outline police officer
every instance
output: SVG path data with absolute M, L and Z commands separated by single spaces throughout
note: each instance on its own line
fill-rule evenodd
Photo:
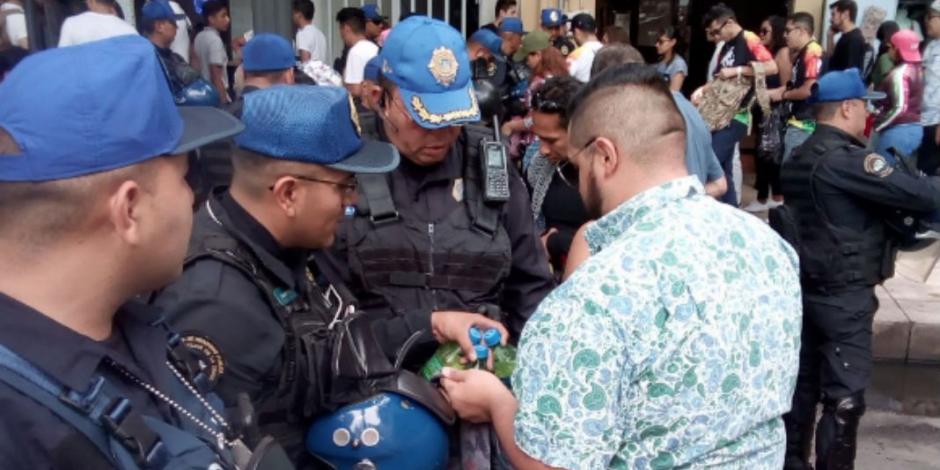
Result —
M 422 16 L 408 18 L 393 29 L 380 55 L 383 62 L 381 111 L 383 126 L 389 140 L 404 158 L 400 167 L 386 176 L 360 178 L 360 203 L 356 216 L 344 222 L 333 251 L 322 256 L 356 294 L 362 305 L 374 318 L 398 317 L 417 310 L 426 319 L 445 309 L 473 313 L 482 309 L 501 310 L 513 336 L 517 338 L 527 317 L 553 286 L 545 254 L 535 233 L 524 182 L 506 161 L 504 151 L 481 156 L 481 141 L 492 138 L 493 130 L 464 125 L 479 120 L 478 104 L 471 88 L 469 63 L 460 34 L 446 23 Z M 435 344 L 426 336 L 406 364 L 419 367 L 434 351 Z M 484 195 L 506 189 L 509 196 L 492 201 Z
M 390 144 L 361 140 L 356 114 L 348 93 L 339 87 L 276 86 L 246 95 L 242 119 L 247 129 L 235 139 L 234 172 L 231 188 L 217 188 L 198 211 L 183 276 L 157 296 L 153 302 L 165 309 L 168 320 L 207 367 L 210 379 L 229 408 L 237 406 L 240 392 L 247 392 L 257 413 L 261 433 L 276 436 L 299 467 L 311 464 L 303 449 L 303 435 L 312 418 L 333 405 L 332 377 L 329 362 L 333 356 L 331 331 L 335 322 L 350 314 L 353 300 L 341 283 L 331 283 L 314 265 L 307 266 L 309 250 L 329 247 L 347 206 L 356 202 L 356 174 L 384 173 L 398 166 L 398 154 Z M 408 338 L 426 328 L 427 335 L 445 340 L 461 340 L 470 326 L 495 327 L 499 324 L 478 315 L 471 319 L 461 315 L 443 313 L 432 319 L 416 314 L 383 322 L 376 330 L 379 344 L 396 344 L 396 349 L 381 350 L 381 358 L 393 357 Z
M 242 66 L 245 76 L 244 86 L 236 99 L 224 105 L 223 109 L 237 117 L 241 116 L 244 104 L 244 97 L 256 91 L 280 84 L 293 84 L 295 80 L 294 64 L 295 64 L 294 52 L 290 42 L 282 36 L 271 33 L 262 33 L 254 36 L 244 47 L 242 52 L 243 60 Z M 191 162 L 190 178 L 195 189 L 197 204 L 201 204 L 206 199 L 213 188 L 228 185 L 232 177 L 231 140 L 207 146 L 197 154 L 196 159 Z
M 575 49 L 575 44 L 566 36 L 565 26 L 568 20 L 566 16 L 562 14 L 561 10 L 553 8 L 546 8 L 541 11 L 541 28 L 549 34 L 553 45 L 556 48 L 566 57 Z
M 242 125 L 217 108 L 176 108 L 151 42 L 138 36 L 123 36 L 77 46 L 40 52 L 20 64 L 0 87 L 0 276 L 0 468 L 234 468 L 231 447 L 238 446 L 237 433 L 215 396 L 207 393 L 207 383 L 179 348 L 179 339 L 161 323 L 159 312 L 130 301 L 135 295 L 158 288 L 179 274 L 192 221 L 192 194 L 185 181 L 186 153 L 202 144 L 238 133 Z
M 822 400 L 823 413 L 816 431 L 816 469 L 853 469 L 858 425 L 865 408 L 864 393 L 869 384 L 872 365 L 871 337 L 873 316 L 879 306 L 873 288 L 893 275 L 896 247 L 891 231 L 886 226 L 886 217 L 895 211 L 928 212 L 940 208 L 940 178 L 913 175 L 895 168 L 883 157 L 870 151 L 862 141 L 868 114 L 866 100 L 884 98 L 868 93 L 857 69 L 824 74 L 811 98 L 816 104 L 817 130 L 782 167 L 781 182 L 786 202 L 781 221 L 793 221 L 799 236 L 785 236 L 796 243 L 800 257 L 804 307 L 802 346 L 799 375 L 791 412 L 784 416 L 787 433 L 786 468 L 808 469 L 817 403 Z

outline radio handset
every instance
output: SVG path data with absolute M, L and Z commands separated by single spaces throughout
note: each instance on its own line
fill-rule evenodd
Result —
M 485 202 L 507 202 L 510 197 L 508 166 L 506 151 L 501 139 L 498 116 L 493 116 L 495 140 L 483 139 L 481 143 L 481 159 Z

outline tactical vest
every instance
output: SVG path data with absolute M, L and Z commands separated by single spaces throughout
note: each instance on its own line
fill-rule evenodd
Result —
M 304 435 L 310 422 L 316 416 L 365 399 L 383 391 L 396 392 L 412 398 L 434 412 L 446 423 L 452 423 L 455 415 L 446 400 L 426 381 L 417 376 L 399 370 L 401 364 L 389 362 L 387 352 L 380 349 L 373 336 L 370 321 L 355 311 L 354 299 L 343 285 L 331 284 L 325 293 L 311 281 L 304 284 L 303 292 L 297 292 L 284 285 L 260 260 L 225 228 L 219 205 L 210 198 L 205 204 L 211 224 L 196 224 L 184 266 L 209 258 L 238 269 L 254 283 L 267 300 L 286 335 L 282 353 L 283 363 L 276 390 L 256 405 L 260 435 L 272 436 L 289 451 L 302 451 Z M 400 349 L 402 356 L 423 332 L 418 331 Z M 295 454 L 291 457 L 296 461 L 299 457 Z
M 0 381 L 44 406 L 87 438 L 110 464 L 121 470 L 151 469 L 184 470 L 234 468 L 231 451 L 214 449 L 216 438 L 182 415 L 178 427 L 153 417 L 140 414 L 102 374 L 95 377 L 87 390 L 71 390 L 7 348 L 0 344 Z M 208 384 L 204 374 L 194 374 L 192 365 L 184 359 L 188 353 L 183 351 L 178 335 L 171 335 L 168 344 L 168 363 L 190 382 L 217 412 L 223 412 L 222 402 L 212 395 L 208 395 Z M 215 423 L 214 418 L 193 392 L 180 381 L 174 381 L 164 392 L 203 423 Z M 226 439 L 237 437 L 226 434 Z
M 365 291 L 359 298 L 364 308 L 379 306 L 390 308 L 394 314 L 412 309 L 475 311 L 483 305 L 498 305 L 503 284 L 509 274 L 512 258 L 510 237 L 502 222 L 506 204 L 485 202 L 482 193 L 480 142 L 491 135 L 492 130 L 468 125 L 458 144 L 464 149 L 462 209 L 453 211 L 442 220 L 426 223 L 409 207 L 398 207 L 392 198 L 389 177 L 385 175 L 359 175 L 360 199 L 356 217 L 348 221 L 346 229 L 349 269 Z
M 861 232 L 835 225 L 821 208 L 826 202 L 817 199 L 815 177 L 820 164 L 835 151 L 849 151 L 850 144 L 836 141 L 811 141 L 796 150 L 794 157 L 784 168 L 781 174 L 781 185 L 785 187 L 787 193 L 786 206 L 797 229 L 798 239 L 790 241 L 798 251 L 800 259 L 801 275 L 804 286 L 829 289 L 852 286 L 873 286 L 892 276 L 896 249 L 886 236 L 884 224 L 874 223 L 866 230 Z
M 303 435 L 306 425 L 315 415 L 334 408 L 331 384 L 330 364 L 333 338 L 330 328 L 343 319 L 354 308 L 350 296 L 342 289 L 333 288 L 322 294 L 311 282 L 306 283 L 302 292 L 297 292 L 285 285 L 246 247 L 229 233 L 215 214 L 221 213 L 221 207 L 210 198 L 205 205 L 214 223 L 196 225 L 184 267 L 208 258 L 221 262 L 240 271 L 253 282 L 271 307 L 275 317 L 286 333 L 282 353 L 282 368 L 275 392 L 266 396 L 261 403 L 255 404 L 261 435 L 272 435 L 287 448 L 302 447 Z

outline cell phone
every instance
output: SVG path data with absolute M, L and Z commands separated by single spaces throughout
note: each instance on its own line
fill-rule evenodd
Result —
M 500 129 L 498 119 L 494 116 L 495 141 L 486 139 L 481 142 L 482 168 L 484 187 L 484 202 L 505 202 L 509 200 L 510 196 L 508 168 L 506 149 L 499 136 Z

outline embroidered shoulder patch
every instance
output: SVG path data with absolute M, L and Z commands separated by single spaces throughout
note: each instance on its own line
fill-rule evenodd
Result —
M 182 343 L 193 353 L 199 364 L 200 369 L 206 372 L 211 383 L 215 383 L 225 370 L 225 362 L 219 347 L 205 336 L 186 335 L 181 338 Z
M 884 157 L 878 154 L 872 153 L 865 157 L 863 165 L 865 172 L 882 178 L 889 176 L 894 170 L 893 166 L 890 165 Z

